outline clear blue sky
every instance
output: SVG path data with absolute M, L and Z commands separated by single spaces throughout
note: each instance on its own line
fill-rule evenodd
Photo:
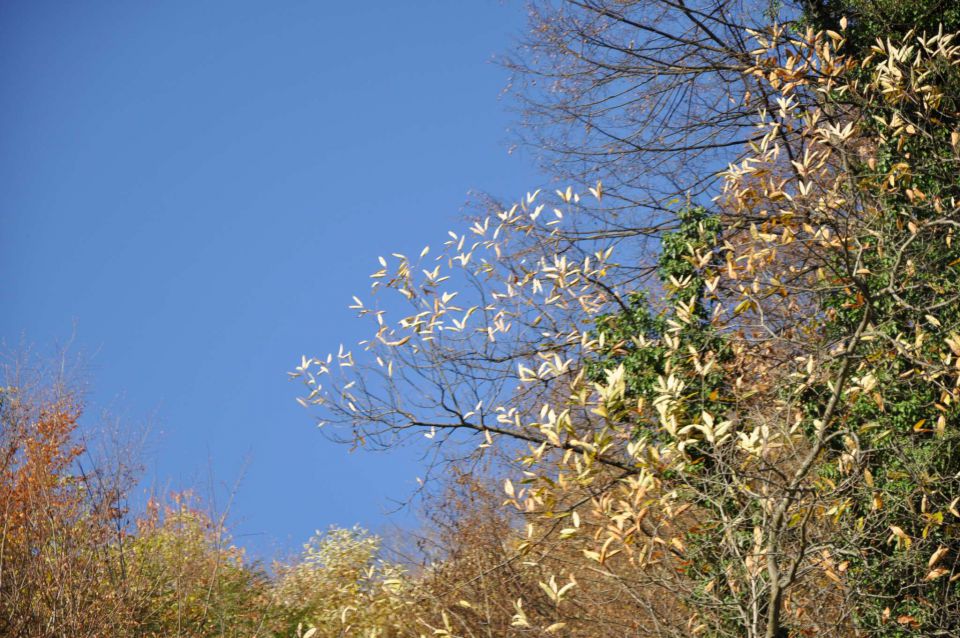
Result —
M 9 349 L 25 341 L 41 347 L 71 339 L 89 363 L 92 405 L 152 426 L 146 485 L 206 488 L 210 471 L 218 483 L 232 484 L 249 461 L 233 510 L 236 534 L 257 554 L 297 546 L 319 527 L 360 523 L 377 530 L 386 522 L 391 500 L 409 496 L 421 471 L 412 450 L 390 455 L 354 453 L 325 441 L 294 399 L 301 387 L 285 379 L 302 354 L 320 354 L 358 337 L 347 306 L 353 293 L 367 290 L 377 255 L 440 243 L 455 224 L 471 188 L 513 197 L 543 181 L 523 155 L 508 155 L 512 116 L 499 96 L 508 74 L 489 60 L 508 49 L 526 24 L 522 5 L 494 0 L 253 2 L 54 2 L 8 0 L 0 5 L 0 260 L 3 295 L 0 334 Z M 409 525 L 409 514 L 392 521 Z

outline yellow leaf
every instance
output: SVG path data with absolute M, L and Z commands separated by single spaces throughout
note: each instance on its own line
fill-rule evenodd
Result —
M 914 617 L 909 615 L 902 615 L 897 618 L 898 624 L 905 625 L 911 625 L 911 627 L 915 627 L 919 625 Z
M 909 549 L 912 543 L 912 539 L 900 527 L 892 524 L 889 528 L 891 530 L 892 534 L 888 541 L 896 539 L 898 545 L 902 542 L 905 548 Z
M 738 315 L 745 311 L 749 309 L 753 306 L 753 300 L 747 299 L 740 302 L 734 309 L 734 315 Z
M 933 567 L 950 551 L 947 547 L 941 546 L 933 553 L 928 561 L 928 569 Z

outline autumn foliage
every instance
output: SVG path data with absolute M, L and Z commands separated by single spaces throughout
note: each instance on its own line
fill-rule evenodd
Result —
M 513 571 L 509 582 L 537 581 L 519 587 L 510 632 L 563 633 L 597 635 L 604 623 L 590 612 L 602 588 L 631 608 L 620 628 L 640 635 L 733 637 L 954 635 L 959 631 L 960 483 L 957 424 L 960 399 L 960 245 L 960 181 L 960 46 L 955 25 L 923 31 L 889 25 L 886 37 L 864 45 L 865 32 L 884 28 L 870 11 L 828 18 L 810 8 L 801 18 L 741 30 L 745 48 L 735 56 L 737 111 L 726 112 L 754 129 L 712 188 L 677 193 L 641 228 L 623 216 L 624 185 L 610 197 L 603 184 L 529 193 L 514 205 L 493 209 L 433 251 L 381 258 L 369 299 L 355 298 L 353 307 L 370 325 L 370 337 L 327 356 L 303 357 L 294 375 L 305 382 L 304 404 L 313 408 L 332 438 L 387 449 L 420 435 L 456 455 L 472 443 L 475 456 L 504 459 L 504 501 L 520 515 L 519 536 L 499 535 L 510 550 L 493 562 Z M 587 52 L 618 32 L 597 26 L 609 22 L 676 43 L 677 50 L 702 47 L 704 65 L 727 44 L 705 25 L 718 17 L 683 5 L 660 8 L 678 20 L 694 22 L 704 41 L 671 31 L 665 14 L 643 21 L 656 2 L 614 3 L 584 3 L 552 25 L 582 35 Z M 466 634 L 445 610 L 441 635 Z M 542 591 L 557 613 L 542 613 L 535 602 Z M 687 132 L 716 125 L 715 111 Z M 660 243 L 654 258 L 644 254 L 650 236 Z M 608 48 L 612 69 L 616 59 L 634 50 Z
M 59 384 L 8 383 L 2 392 L 0 634 L 15 636 L 242 636 L 466 638 L 506 636 L 758 638 L 956 636 L 960 633 L 960 24 L 956 10 L 930 2 L 753 3 L 589 0 L 533 4 L 532 60 L 510 63 L 528 78 L 549 78 L 551 89 L 526 103 L 537 121 L 554 118 L 540 143 L 569 177 L 602 174 L 607 180 L 528 193 L 510 206 L 495 205 L 431 249 L 379 258 L 369 294 L 355 296 L 352 307 L 370 332 L 354 346 L 302 358 L 291 376 L 304 384 L 300 401 L 334 440 L 385 452 L 411 442 L 429 447 L 439 480 L 425 488 L 423 526 L 392 547 L 362 528 L 319 531 L 295 558 L 265 566 L 250 560 L 230 539 L 225 520 L 188 493 L 152 499 L 138 515 L 127 511 L 128 480 L 104 481 L 106 466 L 83 469 L 82 400 Z
M 0 512 L 3 534 L 0 546 L 0 605 L 4 635 L 33 636 L 75 635 L 91 636 L 122 627 L 125 621 L 116 563 L 112 551 L 115 511 L 111 502 L 99 499 L 76 469 L 76 461 L 84 449 L 76 441 L 77 421 L 82 411 L 79 398 L 60 387 L 32 388 L 4 387 L 0 407 L 2 414 L 3 467 L 0 471 Z

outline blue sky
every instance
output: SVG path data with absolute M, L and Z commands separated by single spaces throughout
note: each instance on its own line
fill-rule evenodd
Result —
M 0 266 L 4 300 L 0 334 L 8 350 L 26 342 L 44 348 L 71 340 L 88 365 L 93 411 L 106 407 L 133 427 L 150 426 L 145 485 L 166 488 L 232 484 L 243 474 L 232 516 L 237 537 L 259 555 L 300 545 L 316 528 L 359 523 L 377 530 L 387 523 L 414 524 L 409 512 L 388 517 L 392 499 L 409 497 L 421 472 L 415 450 L 384 454 L 353 453 L 324 440 L 294 399 L 301 388 L 285 378 L 303 354 L 321 354 L 360 335 L 347 307 L 352 294 L 366 290 L 379 253 L 418 251 L 424 244 L 441 242 L 457 221 L 472 188 L 512 198 L 544 181 L 522 153 L 508 154 L 512 116 L 500 95 L 509 77 L 490 58 L 509 49 L 526 24 L 522 5 L 494 0 L 391 2 L 31 2 L 0 3 Z

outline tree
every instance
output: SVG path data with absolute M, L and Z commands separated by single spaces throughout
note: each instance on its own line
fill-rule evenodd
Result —
M 439 443 L 477 438 L 479 451 L 497 447 L 517 454 L 523 483 L 505 483 L 506 496 L 527 516 L 527 537 L 516 550 L 532 552 L 543 526 L 559 518 L 573 521 L 568 536 L 578 536 L 588 512 L 597 547 L 584 553 L 601 568 L 620 552 L 663 590 L 673 591 L 687 622 L 655 625 L 659 635 L 786 636 L 795 629 L 833 635 L 895 635 L 914 630 L 938 636 L 957 632 L 957 494 L 958 305 L 956 268 L 958 109 L 955 101 L 960 52 L 949 33 L 911 33 L 877 44 L 868 54 L 846 41 L 847 21 L 839 20 L 838 29 L 796 31 L 778 24 L 739 36 L 751 49 L 739 72 L 765 96 L 752 117 L 757 135 L 723 177 L 722 192 L 709 208 L 696 206 L 696 191 L 673 215 L 653 285 L 641 283 L 626 233 L 581 235 L 562 226 L 588 198 L 602 206 L 601 184 L 582 194 L 562 188 L 551 202 L 538 193 L 455 234 L 435 262 L 424 265 L 401 255 L 374 275 L 374 292 L 396 291 L 413 309 L 399 320 L 357 299 L 354 307 L 374 325 L 360 352 L 303 359 L 295 374 L 308 384 L 304 404 L 318 406 L 324 420 L 358 444 L 388 447 L 420 433 Z M 614 249 L 626 248 L 623 266 L 615 262 Z M 545 585 L 559 599 L 560 582 Z
M 381 540 L 361 528 L 347 529 L 334 528 L 323 534 L 319 533 L 306 543 L 301 557 L 291 565 L 276 565 L 277 579 L 274 585 L 278 606 L 288 629 L 283 635 L 293 636 L 293 627 L 307 625 L 317 638 L 332 638 L 342 636 L 361 636 L 368 638 L 408 635 L 415 635 L 415 616 L 404 603 L 411 583 L 402 567 L 379 558 Z
M 158 636 L 211 637 L 276 635 L 268 621 L 271 608 L 266 576 L 256 565 L 243 561 L 242 552 L 230 544 L 223 523 L 206 514 L 194 498 L 180 494 L 165 508 L 153 500 L 145 514 L 131 519 L 126 505 L 134 469 L 128 458 L 102 458 L 90 453 L 90 436 L 79 435 L 83 404 L 79 391 L 61 375 L 19 360 L 3 368 L 3 386 L 0 391 L 0 632 L 4 635 L 41 637 Z
M 627 635 L 658 635 L 658 626 L 684 623 L 686 616 L 677 596 L 649 571 L 637 567 L 623 554 L 614 550 L 600 567 L 589 557 L 595 545 L 590 530 L 602 529 L 606 520 L 581 509 L 576 517 L 559 517 L 538 528 L 534 539 L 526 538 L 523 525 L 517 525 L 516 514 L 502 507 L 503 499 L 501 486 L 457 470 L 440 500 L 428 501 L 431 522 L 422 541 L 436 558 L 417 574 L 414 603 L 423 624 L 432 630 L 442 630 L 466 638 L 478 636 L 525 636 L 541 629 L 550 635 L 612 638 Z M 586 490 L 567 494 L 572 503 L 590 496 Z M 518 551 L 518 544 L 526 544 L 527 551 Z
M 196 497 L 189 493 L 173 494 L 166 506 L 151 498 L 144 514 L 137 518 L 136 533 L 127 541 L 128 587 L 134 594 L 131 598 L 137 634 L 146 638 L 172 636 L 223 638 L 272 635 L 272 602 L 267 575 L 256 564 L 245 560 L 243 551 L 231 543 L 223 519 L 214 517 L 205 511 Z
M 600 0 L 531 3 L 529 35 L 506 65 L 516 72 L 517 91 L 525 110 L 533 144 L 545 151 L 549 169 L 581 182 L 600 179 L 617 198 L 631 208 L 641 205 L 648 215 L 663 216 L 664 202 L 675 196 L 708 194 L 716 173 L 754 134 L 751 129 L 753 105 L 743 97 L 749 92 L 762 102 L 766 97 L 743 72 L 750 66 L 748 29 L 762 29 L 771 19 L 769 4 L 760 2 L 644 0 L 627 2 Z M 643 232 L 640 227 L 623 231 Z
M 4 366 L 0 402 L 0 531 L 0 631 L 6 635 L 40 636 L 121 634 L 130 626 L 121 585 L 124 567 L 116 530 L 121 513 L 114 496 L 91 485 L 76 466 L 85 449 L 75 435 L 82 408 L 81 399 L 63 378 L 19 361 Z

